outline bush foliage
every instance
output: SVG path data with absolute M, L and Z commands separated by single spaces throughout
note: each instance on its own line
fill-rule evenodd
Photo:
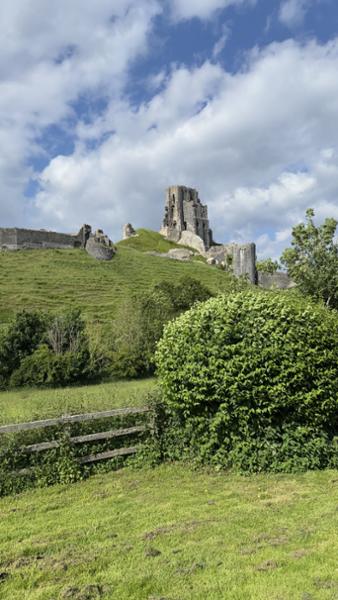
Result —
M 154 370 L 154 355 L 157 342 L 162 336 L 164 325 L 197 302 L 210 298 L 211 293 L 201 282 L 189 277 L 184 277 L 175 284 L 165 281 L 159 283 L 141 296 L 131 298 L 121 306 L 109 332 L 92 326 L 89 331 L 78 309 L 74 309 L 55 316 L 34 312 L 23 311 L 17 314 L 0 340 L 0 388 L 15 387 L 26 385 L 47 386 L 57 386 L 103 379 L 107 374 L 122 378 L 133 378 L 152 374 Z
M 176 458 L 185 454 L 222 466 L 233 466 L 245 471 L 274 470 L 290 470 L 334 466 L 337 462 L 338 410 L 338 314 L 299 298 L 279 293 L 245 291 L 227 297 L 221 296 L 191 309 L 174 322 L 167 324 L 156 356 L 165 409 L 168 419 L 167 452 Z
M 37 349 L 46 330 L 47 325 L 45 317 L 39 313 L 35 312 L 23 312 L 18 313 L 10 325 L 6 333 L 2 337 L 0 341 L 0 387 L 4 387 L 8 382 L 11 375 L 20 365 L 23 360 Z
M 278 261 L 275 261 L 270 258 L 269 258 L 256 262 L 256 270 L 259 272 L 265 273 L 272 274 L 276 273 L 280 267 Z
M 72 310 L 60 315 L 53 317 L 35 312 L 19 312 L 0 341 L 0 387 L 14 387 L 24 385 L 64 385 L 98 378 L 102 376 L 107 365 L 107 360 L 97 356 L 97 351 L 91 346 L 86 327 L 79 310 Z
M 118 377 L 132 377 L 151 375 L 155 368 L 154 357 L 156 345 L 162 336 L 164 327 L 167 322 L 172 320 L 198 302 L 205 301 L 212 295 L 208 288 L 200 282 L 190 277 L 180 278 L 176 285 L 166 280 L 157 284 L 140 298 L 130 298 L 120 309 L 113 325 L 112 339 L 113 353 L 112 370 L 114 375 Z

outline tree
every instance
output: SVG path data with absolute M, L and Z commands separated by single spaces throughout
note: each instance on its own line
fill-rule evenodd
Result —
M 45 316 L 37 312 L 32 312 L 22 311 L 17 314 L 9 326 L 8 330 L 2 337 L 0 343 L 0 388 L 6 385 L 11 374 L 19 366 L 21 361 L 27 356 L 33 353 L 42 341 L 44 337 L 47 325 L 47 320 Z
M 122 377 L 136 377 L 153 373 L 155 367 L 154 360 L 154 355 L 157 343 L 162 336 L 165 324 L 198 302 L 204 301 L 211 297 L 212 293 L 199 281 L 189 277 L 185 277 L 178 280 L 177 284 L 164 280 L 158 283 L 151 289 L 137 297 L 132 297 L 121 305 L 113 323 L 111 341 L 113 361 L 112 371 L 115 376 Z
M 178 280 L 177 284 L 164 280 L 154 285 L 154 290 L 163 292 L 168 298 L 172 304 L 175 316 L 188 309 L 197 302 L 202 302 L 208 300 L 213 294 L 203 283 L 198 280 L 188 276 L 184 276 Z
M 291 248 L 287 248 L 282 254 L 281 261 L 287 268 L 289 275 L 298 285 L 300 291 L 313 297 L 317 300 L 323 300 L 327 307 L 338 308 L 338 245 L 334 238 L 338 222 L 333 218 L 327 218 L 322 225 L 317 227 L 314 223 L 314 210 L 309 208 L 306 212 L 306 223 L 300 223 L 293 228 L 292 235 Z
M 278 270 L 279 266 L 279 265 L 278 261 L 274 261 L 270 258 L 265 259 L 260 261 L 257 261 L 256 264 L 257 271 L 264 273 L 272 274 L 276 272 Z
M 47 341 L 50 348 L 55 354 L 61 354 L 67 352 L 67 351 L 74 352 L 88 351 L 88 338 L 85 329 L 85 323 L 83 320 L 79 309 L 73 309 L 63 314 L 55 317 L 50 324 L 47 331 Z
M 9 386 L 34 385 L 63 385 L 80 381 L 85 381 L 101 377 L 107 370 L 108 357 L 91 346 L 85 323 L 78 309 L 74 309 L 60 315 L 52 316 L 36 312 L 30 312 L 24 311 L 17 314 L 7 330 L 0 337 L 0 388 L 5 388 Z

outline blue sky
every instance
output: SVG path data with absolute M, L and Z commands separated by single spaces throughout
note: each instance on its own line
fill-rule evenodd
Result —
M 159 230 L 161 224 L 165 187 L 176 183 L 196 187 L 209 207 L 210 220 L 217 241 L 256 241 L 259 256 L 277 256 L 289 242 L 291 226 L 303 218 L 307 207 L 313 207 L 319 220 L 338 214 L 338 6 L 335 0 L 100 0 L 58 0 L 57 4 L 39 0 L 1 0 L 0 15 L 0 224 L 50 228 L 73 232 L 84 222 L 103 228 L 115 240 L 119 240 L 124 222 Z

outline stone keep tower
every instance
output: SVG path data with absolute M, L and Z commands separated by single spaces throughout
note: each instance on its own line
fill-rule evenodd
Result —
M 183 186 L 172 186 L 167 189 L 166 194 L 165 212 L 161 234 L 173 241 L 178 242 L 181 238 L 182 232 L 187 231 L 200 237 L 204 243 L 205 249 L 208 250 L 212 244 L 212 232 L 209 227 L 208 212 L 207 206 L 202 204 L 199 198 L 197 190 Z

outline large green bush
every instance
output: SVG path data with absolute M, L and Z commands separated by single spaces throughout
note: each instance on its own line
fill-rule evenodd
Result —
M 172 431 L 170 448 L 170 426 L 167 431 L 168 454 L 177 457 L 185 453 L 222 466 L 235 466 L 245 471 L 270 470 L 291 470 L 301 468 L 314 468 L 337 464 L 338 408 L 338 314 L 295 297 L 280 293 L 248 291 L 212 299 L 194 308 L 166 326 L 163 338 L 158 345 L 157 358 L 158 372 L 165 405 Z

